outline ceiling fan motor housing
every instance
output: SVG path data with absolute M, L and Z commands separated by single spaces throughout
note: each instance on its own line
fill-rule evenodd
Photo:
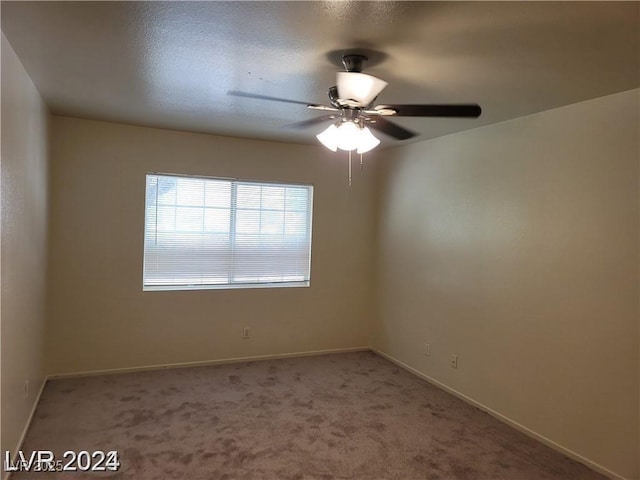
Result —
M 341 106 L 338 102 L 339 98 L 339 96 L 337 86 L 334 86 L 330 87 L 327 93 L 330 101 L 330 104 L 334 107 L 340 110 Z

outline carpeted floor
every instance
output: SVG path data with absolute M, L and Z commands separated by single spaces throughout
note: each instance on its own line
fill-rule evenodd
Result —
M 118 472 L 92 473 L 73 472 L 38 474 L 17 473 L 12 480 L 32 478 L 71 479 L 104 478 L 142 480 L 157 479 L 402 479 L 504 479 L 508 480 L 585 479 L 606 478 L 539 443 L 370 352 L 353 353 L 214 366 L 174 369 L 49 381 L 22 450 L 28 453 L 36 449 L 53 450 L 59 456 L 66 450 L 118 450 L 122 466 Z

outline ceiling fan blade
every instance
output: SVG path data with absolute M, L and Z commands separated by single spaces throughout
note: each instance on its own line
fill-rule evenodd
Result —
M 328 121 L 336 118 L 336 115 L 327 114 L 307 120 L 302 121 L 285 125 L 281 128 L 293 129 L 298 130 L 303 129 L 317 125 Z
M 308 103 L 307 108 L 312 109 L 324 111 L 338 112 L 341 111 L 337 108 L 335 108 L 330 106 L 318 104 L 309 104 Z
M 390 136 L 398 140 L 404 140 L 409 139 L 416 136 L 416 134 L 382 117 L 376 117 L 370 119 L 367 123 L 370 127 L 381 132 Z
M 306 102 L 288 99 L 277 97 L 268 96 L 246 92 L 233 90 L 227 92 L 227 95 L 239 97 L 251 98 L 256 99 L 289 103 L 304 105 L 310 104 L 312 102 Z
M 464 104 L 414 105 L 395 105 L 377 105 L 374 110 L 391 109 L 396 111 L 395 116 L 430 117 L 462 117 L 475 118 L 479 117 L 482 111 L 480 106 L 476 104 Z

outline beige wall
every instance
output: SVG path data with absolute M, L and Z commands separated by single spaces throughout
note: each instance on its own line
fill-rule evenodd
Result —
M 2 419 L 1 451 L 15 451 L 44 379 L 45 292 L 46 264 L 47 198 L 47 110 L 38 93 L 7 40 L 2 34 L 1 53 L 2 84 L 1 153 L 1 315 L 1 386 Z M 30 383 L 28 394 L 25 399 L 25 381 Z
M 379 317 L 375 324 L 374 346 L 432 378 L 570 450 L 628 478 L 638 478 L 639 337 L 638 282 L 639 240 L 639 90 L 634 90 L 391 150 L 381 177 L 377 296 Z M 459 369 L 448 366 L 451 353 L 459 354 Z M 425 341 L 431 344 L 431 356 L 423 355 Z
M 373 171 L 357 172 L 353 187 L 348 188 L 345 156 L 336 155 L 321 147 L 273 143 L 147 128 L 53 116 L 52 123 L 50 304 L 49 373 L 62 373 L 354 347 L 367 345 L 370 325 L 371 256 Z M 181 173 L 314 184 L 314 208 L 311 288 L 296 288 L 142 292 L 142 270 L 145 176 L 147 172 Z M 243 326 L 250 326 L 252 338 L 246 341 L 241 338 Z

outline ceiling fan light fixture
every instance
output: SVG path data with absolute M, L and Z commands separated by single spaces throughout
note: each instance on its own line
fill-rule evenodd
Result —
M 376 77 L 366 74 L 354 72 L 337 72 L 337 88 L 340 99 L 348 99 L 358 101 L 362 107 L 368 106 L 379 94 L 387 85 L 388 83 Z
M 315 137 L 327 148 L 334 152 L 338 149 L 349 151 L 355 150 L 360 154 L 368 152 L 380 144 L 380 140 L 375 137 L 371 132 L 369 128 L 358 126 L 355 122 L 348 120 L 337 124 L 333 124 Z

